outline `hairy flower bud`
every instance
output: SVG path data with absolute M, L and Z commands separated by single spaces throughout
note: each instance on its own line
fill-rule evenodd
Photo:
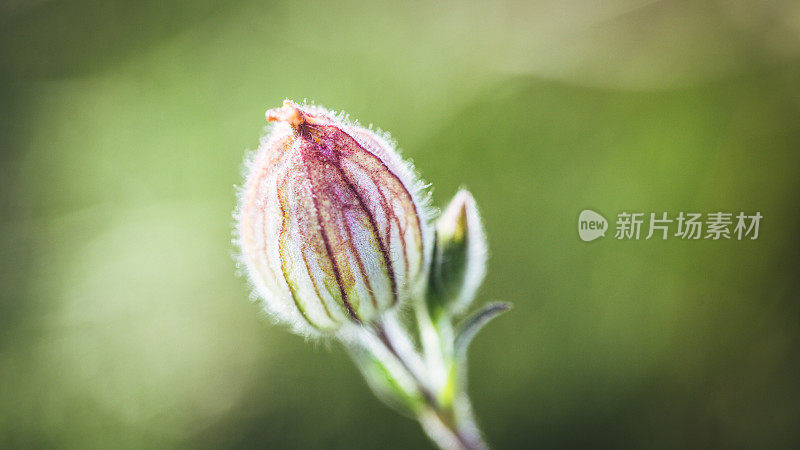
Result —
M 306 334 L 316 331 L 331 332 L 348 323 L 367 323 L 406 298 L 418 287 L 427 270 L 430 241 L 421 184 L 387 139 L 318 107 L 299 105 L 287 100 L 282 107 L 267 111 L 267 120 L 274 123 L 248 167 L 247 180 L 241 195 L 237 216 L 238 240 L 245 267 L 257 295 L 265 300 L 266 309 L 282 320 L 292 323 L 296 331 Z
M 467 190 L 460 190 L 453 198 L 436 223 L 436 238 L 430 277 L 430 292 L 428 298 L 432 308 L 445 308 L 454 315 L 464 311 L 472 301 L 484 277 L 487 257 L 486 239 L 480 217 L 473 197 Z

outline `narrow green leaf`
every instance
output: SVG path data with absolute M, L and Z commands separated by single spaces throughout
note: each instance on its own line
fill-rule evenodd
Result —
M 491 320 L 503 312 L 511 308 L 513 304 L 506 302 L 494 302 L 486 305 L 474 313 L 459 325 L 456 334 L 454 349 L 456 357 L 463 360 L 466 356 L 467 349 L 470 343 L 479 330 Z

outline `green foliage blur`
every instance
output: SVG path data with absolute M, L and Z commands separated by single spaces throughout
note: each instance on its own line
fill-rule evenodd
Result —
M 306 341 L 275 325 L 248 300 L 249 287 L 236 272 L 231 241 L 232 215 L 245 151 L 256 147 L 265 125 L 263 112 L 286 98 L 309 99 L 390 131 L 433 189 L 434 202 L 442 207 L 462 184 L 472 191 L 484 216 L 491 253 L 489 272 L 478 301 L 512 301 L 516 307 L 479 335 L 470 353 L 470 391 L 481 426 L 495 448 L 800 448 L 800 238 L 800 9 L 796 1 L 665 1 L 425 2 L 89 1 L 3 0 L 0 4 L 0 435 L 1 448 L 429 448 L 415 421 L 399 416 L 375 399 L 339 345 Z M 577 215 L 584 208 L 596 209 L 613 223 L 618 212 L 762 212 L 760 237 L 754 241 L 615 240 L 612 234 L 588 244 L 577 239 Z

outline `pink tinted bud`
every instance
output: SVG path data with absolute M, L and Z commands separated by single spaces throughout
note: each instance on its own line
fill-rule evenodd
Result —
M 336 331 L 344 324 L 370 322 L 414 293 L 425 276 L 431 243 L 421 183 L 387 140 L 369 130 L 351 124 L 319 107 L 301 106 L 287 100 L 282 107 L 266 111 L 267 120 L 274 123 L 248 167 L 246 183 L 242 191 L 237 215 L 238 241 L 247 272 L 258 296 L 265 300 L 266 309 L 282 320 L 292 323 L 299 333 Z

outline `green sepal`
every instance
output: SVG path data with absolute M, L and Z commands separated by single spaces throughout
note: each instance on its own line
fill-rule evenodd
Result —
M 379 399 L 396 411 L 410 418 L 417 418 L 420 409 L 424 407 L 424 400 L 418 392 L 405 389 L 387 367 L 377 358 L 369 352 L 360 347 L 346 346 L 360 371 L 371 389 Z
M 462 189 L 453 198 L 435 224 L 435 236 L 430 271 L 427 299 L 428 307 L 435 320 L 444 313 L 452 317 L 465 311 L 474 298 L 485 274 L 487 251 L 486 238 L 474 198 L 468 191 Z
M 457 235 L 444 235 L 437 230 L 435 238 L 431 265 L 432 271 L 429 281 L 428 302 L 432 315 L 436 317 L 451 304 L 456 301 L 465 277 L 466 267 L 466 240 L 463 234 Z

